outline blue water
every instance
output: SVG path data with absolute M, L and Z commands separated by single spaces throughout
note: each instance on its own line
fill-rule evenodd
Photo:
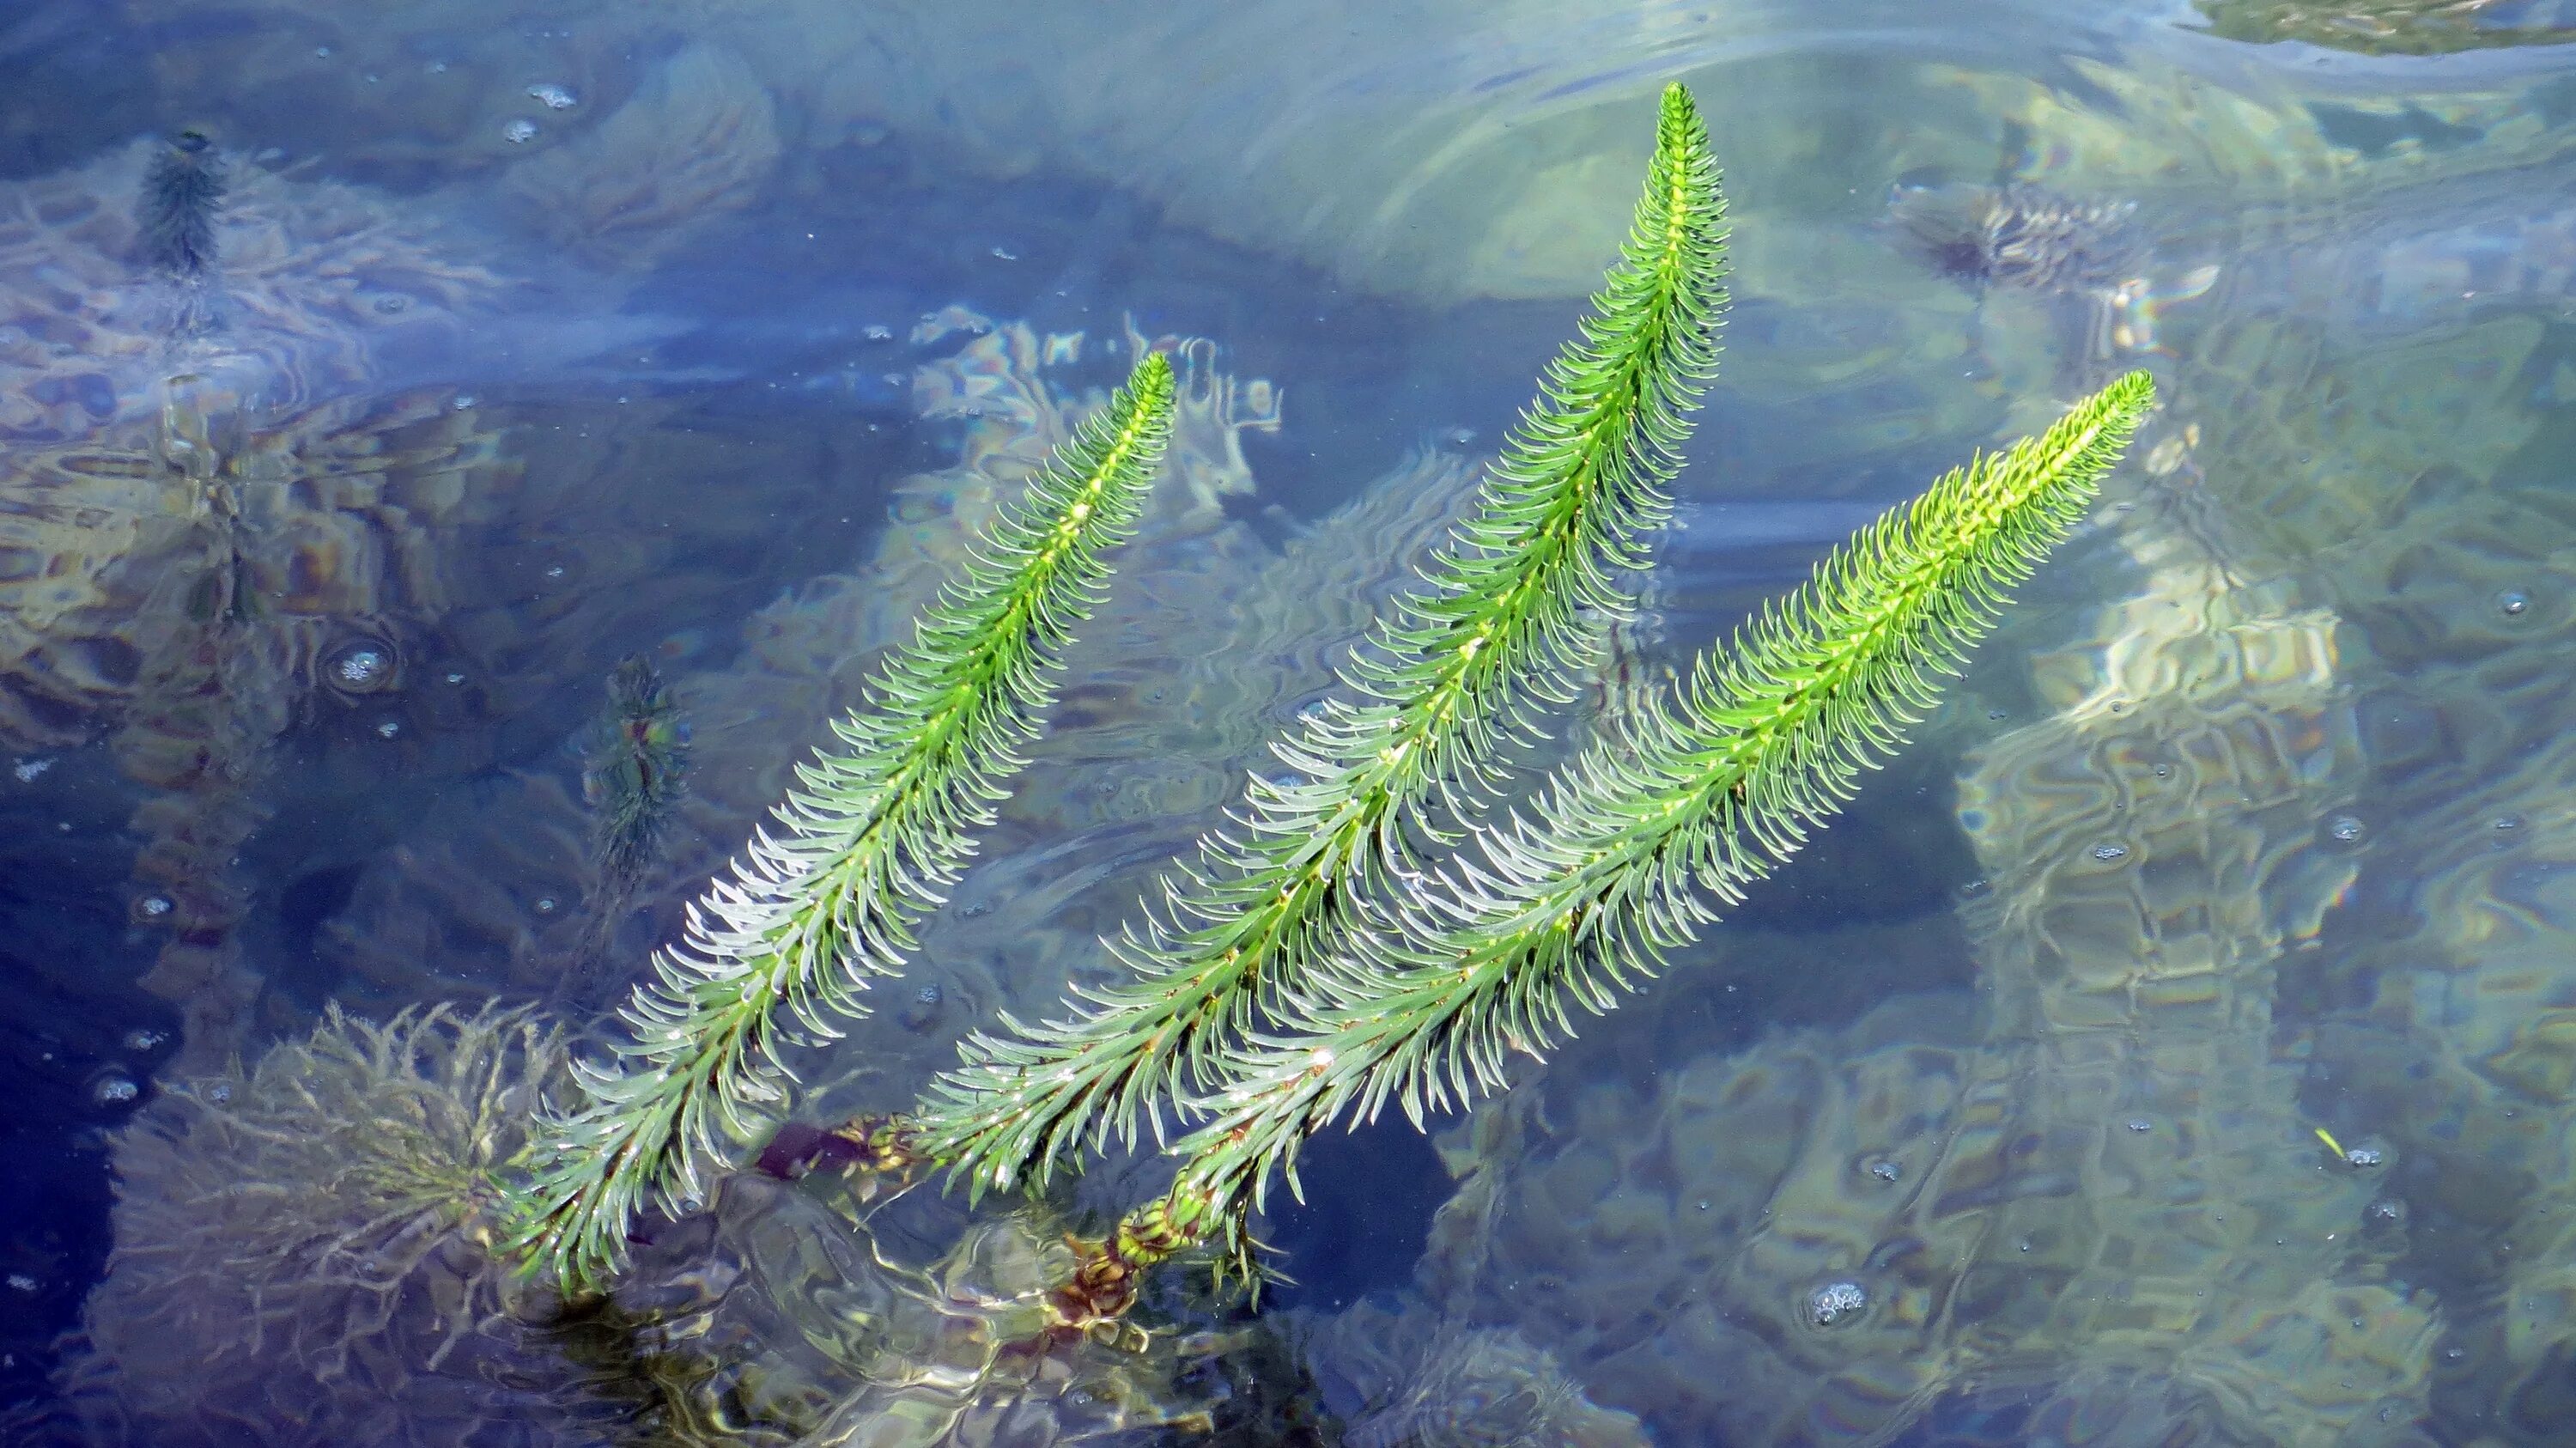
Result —
M 923 1190 L 872 1217 L 828 1184 L 743 1179 L 718 1213 L 640 1226 L 637 1274 L 609 1310 L 496 1329 L 479 1247 L 335 1221 L 304 1157 L 179 1124 L 327 1018 L 527 1002 L 592 1035 L 944 574 L 1011 461 L 1159 344 L 1199 402 L 1145 532 L 1075 654 L 1057 716 L 908 978 L 844 1044 L 800 1053 L 799 1120 L 897 1109 L 994 1013 L 1050 1015 L 1164 867 L 1212 825 L 1464 496 L 1458 480 L 1499 443 L 1618 242 L 1664 82 L 1688 82 L 1709 114 L 1737 228 L 1727 347 L 1633 628 L 1550 729 L 1590 730 L 1789 587 L 1856 526 L 2131 366 L 2156 372 L 2167 403 L 2088 520 L 1861 798 L 1659 979 L 1443 1136 L 1392 1119 L 1321 1138 L 1260 1229 L 1284 1277 L 1254 1305 L 1159 1280 L 1150 1346 L 1054 1343 L 1079 1390 L 970 1371 L 945 1441 L 1080 1441 L 1131 1394 L 1133 1442 L 2553 1444 L 2576 1428 L 2576 690 L 2576 61 L 2564 6 L 2063 4 L 1250 6 L 590 5 L 33 0 L 0 19 L 0 1071 L 0 1438 L 13 1443 L 661 1442 L 880 1441 L 931 1348 L 879 1279 L 993 1228 Z M 584 773 L 612 668 L 649 658 L 690 724 L 689 797 L 593 951 Z M 131 221 L 149 164 L 186 127 L 208 135 L 232 188 L 205 335 L 170 341 L 184 289 L 154 272 Z M 1092 1230 L 1156 1181 L 1149 1152 L 1051 1203 Z

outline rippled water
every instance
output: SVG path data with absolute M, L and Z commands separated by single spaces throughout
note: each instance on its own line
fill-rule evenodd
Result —
M 12 1104 L 0 1191 L 0 1435 L 12 1442 L 852 1442 L 1617 1443 L 2560 1444 L 2576 1429 L 2576 214 L 2576 15 L 2560 4 L 1531 4 L 1061 8 L 713 0 L 637 5 L 36 0 L 0 18 L 0 821 L 0 1087 Z M 524 1100 L 457 1106 L 477 1069 L 543 1082 L 559 1047 L 478 1011 L 495 998 L 591 1030 L 1029 462 L 1142 345 L 1173 348 L 1187 392 L 1175 466 L 1001 823 L 884 1010 L 801 1062 L 808 1120 L 901 1106 L 976 1023 L 1048 1013 L 1151 881 L 1219 812 L 1450 517 L 1618 242 L 1660 85 L 1678 78 L 1707 112 L 1736 220 L 1728 348 L 1638 629 L 1570 713 L 1581 728 L 1787 586 L 1856 524 L 2128 366 L 2153 368 L 2167 401 L 2092 519 L 1862 800 L 1641 999 L 1435 1141 L 1398 1122 L 1325 1139 L 1267 1234 L 1292 1278 L 1255 1313 L 1167 1284 L 1151 1343 L 1011 1347 L 1047 1231 L 914 1195 L 880 1211 L 746 1174 L 709 1216 L 655 1226 L 615 1304 L 553 1323 L 456 1234 L 346 1210 L 331 1173 L 406 1132 L 506 1156 Z M 607 679 L 641 654 L 687 725 L 689 789 L 640 875 L 604 889 L 592 840 Z M 212 324 L 193 335 L 134 218 L 152 160 L 186 127 L 208 135 L 231 183 Z M 1151 1162 L 1102 1171 L 1062 1208 L 1077 1223 L 1138 1199 Z M 445 1002 L 419 1036 L 311 1035 L 331 1007 L 378 1024 Z

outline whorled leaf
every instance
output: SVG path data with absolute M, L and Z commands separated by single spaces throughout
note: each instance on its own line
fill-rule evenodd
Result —
M 1301 782 L 1255 779 L 1234 829 L 1203 840 L 1200 860 L 1166 880 L 1162 910 L 1111 944 L 1130 977 L 1084 994 L 1070 1018 L 977 1034 L 922 1108 L 920 1143 L 982 1188 L 1045 1176 L 1091 1142 L 1135 1135 L 1141 1117 L 1161 1128 L 1160 1103 L 1209 1078 L 1210 1064 L 1254 1027 L 1263 995 L 1299 990 L 1372 884 L 1411 864 L 1414 842 L 1435 838 L 1434 801 L 1461 813 L 1497 780 L 1496 748 L 1540 701 L 1564 702 L 1598 646 L 1597 619 L 1630 611 L 1620 575 L 1642 565 L 1640 537 L 1665 517 L 1691 410 L 1715 369 L 1724 291 L 1726 221 L 1718 171 L 1691 96 L 1677 84 L 1663 94 L 1656 149 L 1627 240 L 1579 332 L 1544 373 L 1538 397 L 1485 477 L 1472 515 L 1426 571 L 1427 588 L 1382 620 L 1345 675 L 1359 702 L 1331 701 L 1274 750 Z
M 1281 1002 L 1282 1027 L 1262 1036 L 1204 1108 L 1211 1119 L 1172 1148 L 1186 1163 L 1170 1194 L 1138 1214 L 1164 1239 L 1221 1240 L 1241 1263 L 1244 1221 L 1278 1170 L 1295 1186 L 1295 1156 L 1306 1139 L 1349 1112 L 1367 1118 L 1394 1101 L 1415 1121 L 1500 1085 L 1507 1055 L 1545 1050 L 1570 1027 L 1569 1003 L 1603 1013 L 1855 795 L 1860 774 L 1893 751 L 2018 585 L 2072 526 L 2153 400 L 2151 379 L 2134 372 L 2077 407 L 2046 433 L 1953 472 L 1834 551 L 1804 587 L 1767 609 L 1725 649 L 1704 652 L 1676 696 L 1647 711 L 1617 748 L 1596 747 L 1556 775 L 1530 814 L 1476 832 L 1481 862 L 1455 866 L 1431 885 L 1381 907 L 1313 983 Z
M 925 613 L 913 643 L 891 654 L 864 705 L 833 724 L 841 747 L 806 764 L 774 820 L 690 910 L 683 945 L 666 951 L 620 1013 L 631 1038 L 607 1064 L 584 1064 L 578 1072 L 588 1103 L 546 1123 L 532 1156 L 534 1177 L 519 1191 L 512 1246 L 577 1286 L 621 1260 L 628 1219 L 651 1196 L 674 1208 L 697 1199 L 712 1160 L 753 1129 L 749 1111 L 782 1100 L 786 1077 L 772 1054 L 782 1009 L 818 1038 L 837 1035 L 831 1018 L 858 1015 L 869 977 L 893 973 L 915 945 L 914 926 L 957 875 L 1052 698 L 1056 659 L 1108 573 L 1105 552 L 1132 532 L 1169 435 L 1174 382 L 1167 358 L 1148 355 L 1103 411 L 1086 422 L 973 547 L 964 573 Z

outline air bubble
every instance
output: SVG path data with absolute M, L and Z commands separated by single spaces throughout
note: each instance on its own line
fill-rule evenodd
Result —
M 155 1050 L 167 1041 L 166 1033 L 148 1028 L 138 1028 L 127 1033 L 122 1039 L 122 1045 L 126 1050 L 138 1053 L 145 1053 Z
M 399 721 L 390 719 L 379 722 L 374 731 L 379 737 L 390 740 L 398 736 L 401 727 Z
M 1807 1320 L 1815 1328 L 1831 1328 L 1856 1318 L 1867 1309 L 1868 1299 L 1865 1289 L 1855 1281 L 1837 1281 L 1818 1287 L 1809 1294 L 1806 1302 Z
M 332 684 L 351 692 L 368 693 L 382 689 L 391 683 L 395 672 L 393 656 L 387 649 L 373 643 L 357 643 L 345 647 L 329 659 L 327 668 Z
M 140 1095 L 140 1088 L 133 1080 L 120 1074 L 108 1074 L 98 1079 L 90 1089 L 93 1102 L 101 1106 L 115 1106 L 132 1102 Z
M 2344 1162 L 2357 1169 L 2376 1168 L 2384 1163 L 2384 1153 L 2376 1147 L 2356 1146 L 2346 1150 L 2343 1155 Z
M 1900 1180 L 1902 1174 L 1900 1166 L 1892 1160 L 1881 1159 L 1871 1163 L 1867 1169 L 1870 1175 L 1883 1182 L 1894 1183 Z
M 915 1002 L 924 1006 L 936 1006 L 943 1001 L 943 992 L 941 987 L 935 983 L 923 983 L 915 992 Z
M 502 134 L 505 141 L 512 144 L 523 144 L 533 141 L 539 133 L 539 129 L 533 121 L 522 118 L 511 121 L 505 127 Z
M 2144 1133 L 2149 1132 L 2153 1129 L 2150 1121 L 2144 1118 L 2133 1118 L 2126 1123 L 2127 1129 L 2134 1133 Z
M 22 1272 L 12 1272 L 5 1279 L 6 1284 L 11 1290 L 26 1294 L 32 1294 L 39 1290 L 40 1283 L 35 1277 Z
M 2123 859 L 2130 852 L 2126 846 L 2117 844 L 2103 844 L 2093 848 L 2091 854 L 2094 859 L 2101 862 L 2113 862 Z
M 169 914 L 174 908 L 173 902 L 165 896 L 152 895 L 143 897 L 138 903 L 138 908 L 145 917 L 157 918 Z
M 2364 826 L 2361 820 L 2351 814 L 2334 817 L 2329 823 L 2328 832 L 2335 841 L 2348 844 L 2358 842 L 2364 834 Z
M 469 410 L 476 406 L 477 400 L 476 396 L 472 394 L 459 394 L 453 400 L 452 405 L 455 410 Z
M 15 763 L 12 769 L 13 776 L 21 783 L 31 783 L 51 768 L 55 761 L 51 758 L 22 758 Z
M 2517 589 L 2507 589 L 2496 595 L 2495 606 L 2502 615 L 2509 618 L 2521 617 L 2530 609 L 2531 600 L 2527 593 Z
M 535 902 L 535 909 L 542 914 L 553 913 L 558 907 L 558 902 L 552 897 L 542 897 Z
M 541 83 L 528 86 L 526 94 L 551 110 L 566 110 L 578 104 L 577 96 L 569 89 L 560 85 Z

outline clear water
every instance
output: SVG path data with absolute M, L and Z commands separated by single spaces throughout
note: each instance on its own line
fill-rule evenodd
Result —
M 1652 4 L 1014 7 L 707 0 L 653 6 L 37 0 L 0 18 L 0 946 L 7 1171 L 0 1173 L 0 1436 L 14 1443 L 1043 1442 L 2551 1444 L 2576 1428 L 2576 64 L 2563 5 Z M 1617 243 L 1664 81 L 1697 92 L 1727 169 L 1736 258 L 1727 346 L 1639 627 L 1561 724 L 1580 730 L 1789 585 L 1856 524 L 2129 365 L 2154 369 L 2168 402 L 2088 523 L 1858 802 L 1661 980 L 1434 1143 L 1396 1120 L 1322 1139 L 1264 1231 L 1290 1277 L 1253 1309 L 1162 1281 L 1147 1343 L 1026 1345 L 997 1306 L 1028 1229 L 918 1193 L 862 1210 L 837 1181 L 740 1179 L 717 1216 L 654 1224 L 613 1309 L 507 1316 L 470 1233 L 334 1217 L 335 1175 L 432 1107 L 336 1095 L 328 1060 L 274 1056 L 269 1088 L 313 1094 L 310 1136 L 222 1135 L 212 1094 L 325 1018 L 510 1000 L 590 1030 L 775 797 L 1049 428 L 1157 341 L 1186 362 L 1185 457 L 1077 654 L 1053 726 L 909 977 L 838 1047 L 801 1056 L 803 1120 L 899 1107 L 994 1012 L 1041 1016 L 1236 789 L 1448 518 Z M 659 668 L 692 732 L 690 790 L 652 867 L 604 921 L 582 783 L 612 667 L 639 653 Z M 216 328 L 180 350 L 129 221 L 152 148 L 189 126 L 211 135 L 234 181 Z M 1151 1189 L 1151 1159 L 1094 1172 L 1060 1219 L 1091 1226 Z M 1992 217 L 2027 245 L 1962 245 Z

